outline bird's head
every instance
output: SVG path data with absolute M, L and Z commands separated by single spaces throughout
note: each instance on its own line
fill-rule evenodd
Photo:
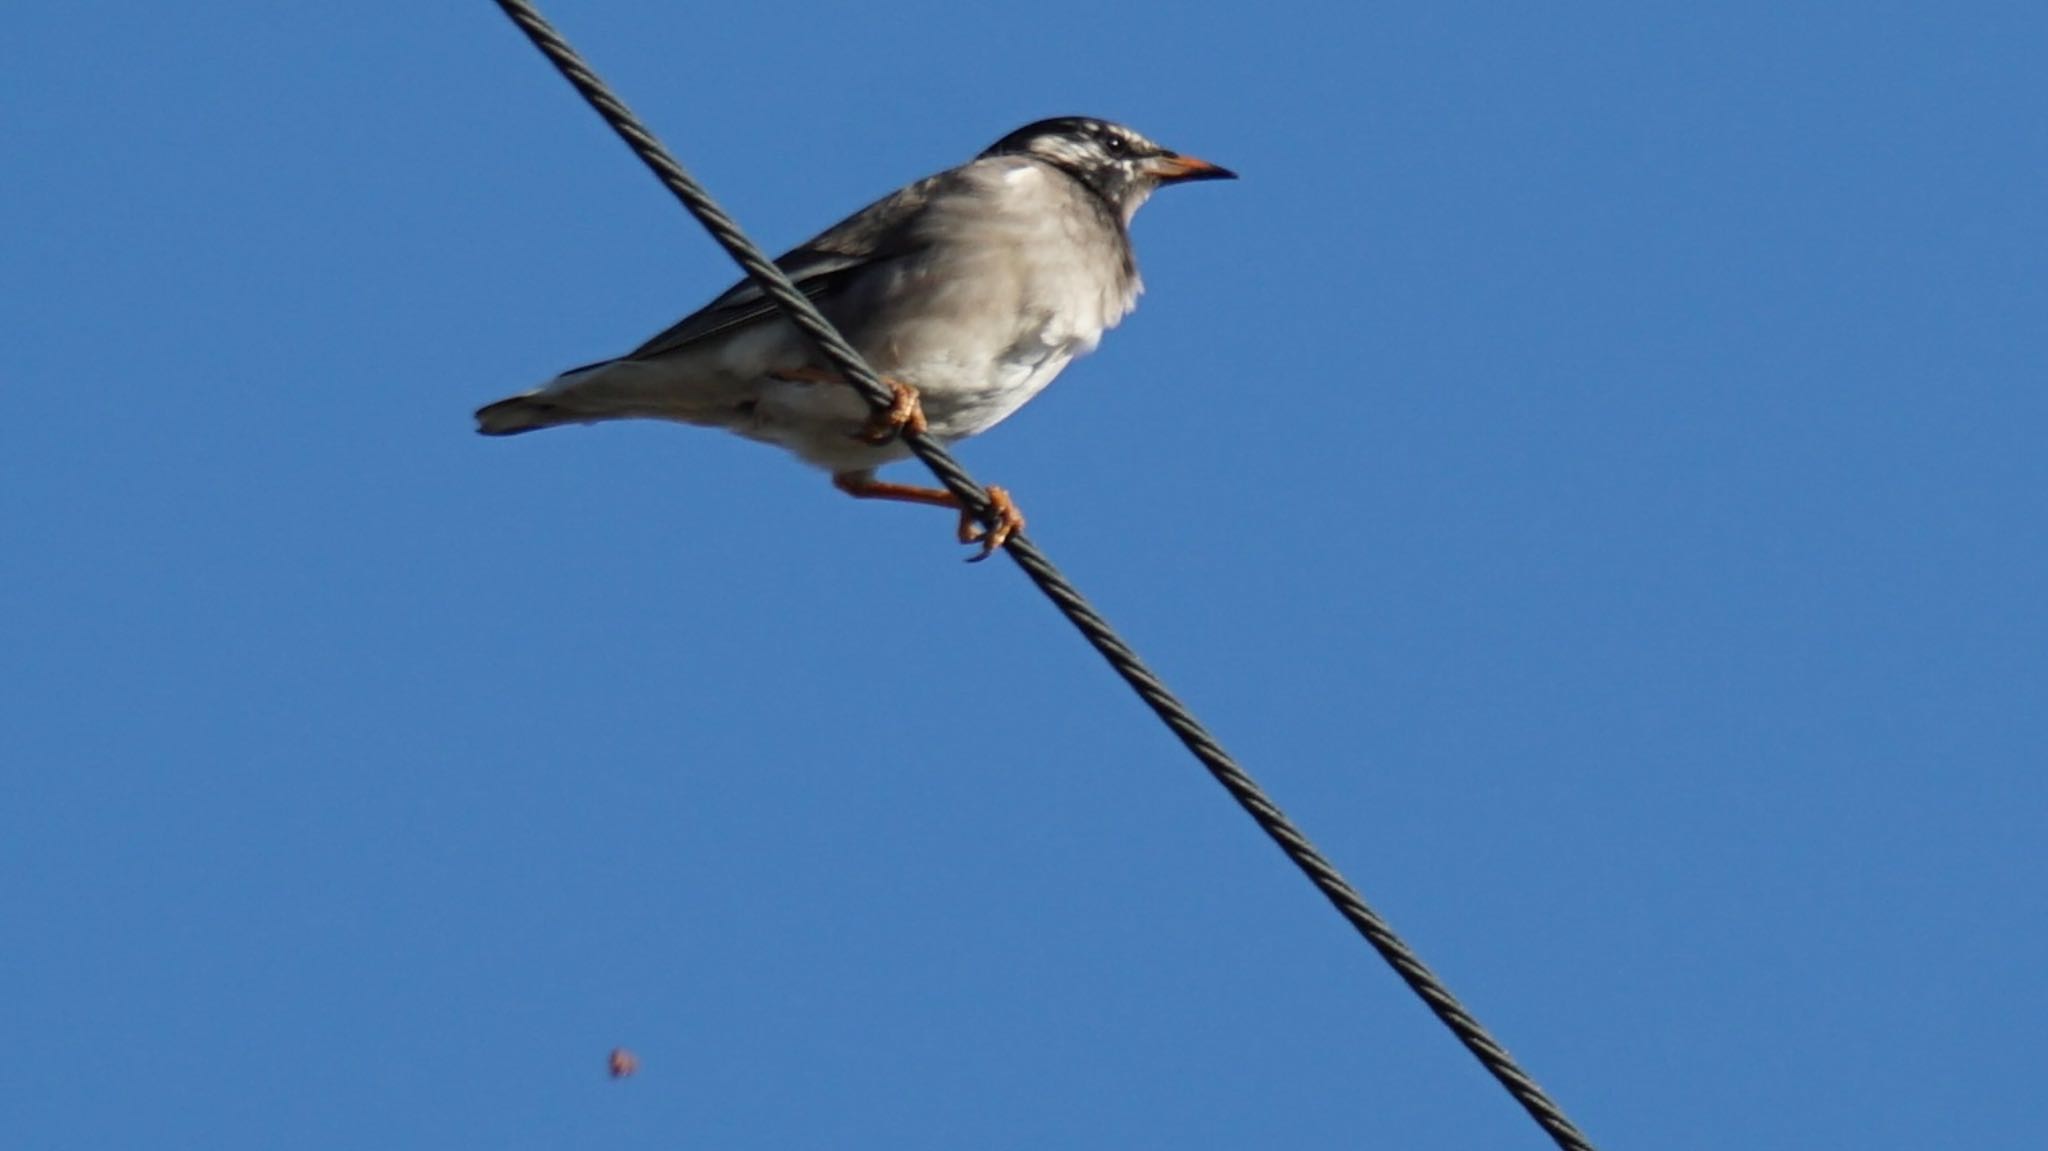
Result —
M 983 156 L 1028 155 L 1065 170 L 1101 195 L 1127 223 L 1154 190 L 1165 184 L 1215 179 L 1235 179 L 1236 173 L 1212 163 L 1166 149 L 1126 126 L 1086 117 L 1064 117 L 1039 121 L 1017 129 L 984 151 Z

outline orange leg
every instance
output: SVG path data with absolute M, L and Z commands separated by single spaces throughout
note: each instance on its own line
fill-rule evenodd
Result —
M 983 549 L 972 561 L 985 559 L 1023 529 L 1026 521 L 1004 488 L 992 484 L 986 488 L 995 522 L 992 528 L 984 529 L 972 511 L 966 509 L 951 492 L 944 489 L 878 481 L 865 471 L 835 474 L 832 481 L 838 489 L 856 498 L 887 500 L 956 509 L 960 512 L 957 537 L 962 544 L 980 543 Z
M 916 389 L 909 385 L 888 377 L 881 380 L 892 392 L 892 401 L 888 411 L 875 413 L 857 438 L 875 445 L 887 443 L 905 431 L 921 435 L 927 433 L 927 424 Z M 771 378 L 791 382 L 822 384 L 847 384 L 845 378 L 839 374 L 812 367 L 799 368 L 768 373 Z

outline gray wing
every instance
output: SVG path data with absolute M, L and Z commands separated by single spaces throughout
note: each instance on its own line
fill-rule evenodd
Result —
M 908 186 L 872 204 L 774 261 L 807 297 L 820 304 L 845 291 L 867 266 L 911 253 L 923 244 L 913 225 L 915 216 L 929 199 L 934 185 L 951 173 L 943 173 Z M 622 359 L 643 361 L 665 356 L 709 338 L 766 320 L 780 311 L 751 278 L 744 279 L 710 303 L 646 342 Z

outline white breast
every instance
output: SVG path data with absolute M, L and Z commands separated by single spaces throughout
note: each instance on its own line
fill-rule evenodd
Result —
M 1125 274 L 1123 235 L 1076 197 L 1087 195 L 1060 173 L 1022 158 L 1004 158 L 975 173 L 965 198 L 934 206 L 934 224 L 956 238 L 973 235 L 974 242 L 952 256 L 957 280 L 963 299 L 972 298 L 978 326 L 993 340 L 981 344 L 972 362 L 924 363 L 925 411 L 936 433 L 951 438 L 976 434 L 1003 420 L 1051 383 L 1072 359 L 1095 349 L 1103 334 L 1129 313 L 1139 289 L 1135 276 Z M 986 325 L 992 312 L 1009 322 Z M 952 328 L 952 341 L 958 341 L 962 325 Z

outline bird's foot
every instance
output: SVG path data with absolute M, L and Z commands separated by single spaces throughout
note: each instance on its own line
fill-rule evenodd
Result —
M 986 559 L 1005 544 L 1012 536 L 1023 531 L 1026 521 L 1005 489 L 999 486 L 989 485 L 985 490 L 989 500 L 989 512 L 994 524 L 985 527 L 973 511 L 962 508 L 957 536 L 962 544 L 981 543 L 981 551 L 968 562 L 978 562 Z
M 892 391 L 892 401 L 888 410 L 875 412 L 858 438 L 870 444 L 883 445 L 897 438 L 907 431 L 921 436 L 928 431 L 927 421 L 922 409 L 918 391 L 912 386 L 884 376 L 881 381 Z
M 981 544 L 981 551 L 968 562 L 977 562 L 986 558 L 1024 528 L 1025 520 L 1004 488 L 992 485 L 986 488 L 992 526 L 984 527 L 976 513 L 963 507 L 960 500 L 947 490 L 875 480 L 871 471 L 855 471 L 836 474 L 832 482 L 840 490 L 855 498 L 887 500 L 958 509 L 960 517 L 957 538 L 964 544 Z

